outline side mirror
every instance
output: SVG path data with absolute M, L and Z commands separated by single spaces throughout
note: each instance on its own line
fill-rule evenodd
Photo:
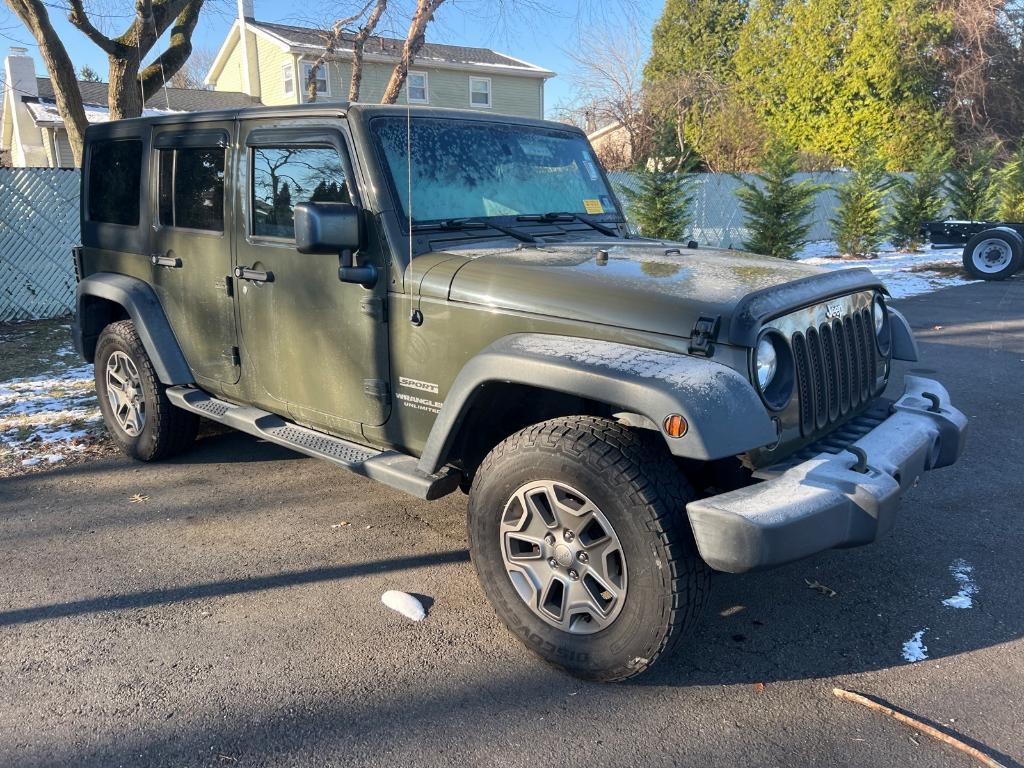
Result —
M 364 246 L 365 241 L 362 211 L 351 204 L 335 202 L 308 202 L 295 205 L 293 216 L 297 251 L 306 254 L 337 253 L 340 259 L 339 278 L 342 282 L 355 283 L 371 289 L 376 283 L 379 276 L 375 265 L 354 266 L 353 251 L 358 250 Z

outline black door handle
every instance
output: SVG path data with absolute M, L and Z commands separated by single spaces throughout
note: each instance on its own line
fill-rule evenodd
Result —
M 272 272 L 266 271 L 254 270 L 244 266 L 239 266 L 234 269 L 234 274 L 236 278 L 247 280 L 254 282 L 273 282 L 274 277 Z
M 170 268 L 180 268 L 183 266 L 182 261 L 180 258 L 153 253 L 150 258 L 152 265 Z

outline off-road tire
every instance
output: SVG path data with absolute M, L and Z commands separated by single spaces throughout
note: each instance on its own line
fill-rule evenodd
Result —
M 656 433 L 629 429 L 611 420 L 586 416 L 552 419 L 526 428 L 499 443 L 487 456 L 477 471 L 469 496 L 468 525 L 471 556 L 486 595 L 509 630 L 542 659 L 578 677 L 598 681 L 621 681 L 641 673 L 672 652 L 701 614 L 708 598 L 710 570 L 698 555 L 684 508 L 696 495 Z M 620 612 L 610 625 L 592 634 L 575 634 L 553 627 L 533 611 L 516 590 L 503 562 L 500 528 L 505 506 L 518 488 L 537 479 L 566 483 L 581 491 L 600 508 L 620 540 L 628 574 L 628 586 Z
M 1024 266 L 1024 241 L 1015 231 L 1004 229 L 989 229 L 974 235 L 967 243 L 963 252 L 963 266 L 970 276 L 976 279 L 992 281 L 1001 281 L 1011 276 Z M 1003 258 L 994 268 L 987 265 L 982 251 L 990 251 L 994 249 L 984 247 L 986 243 L 994 243 L 996 253 L 1001 253 Z
M 131 320 L 122 320 L 106 326 L 98 338 L 94 363 L 97 393 L 100 407 L 108 432 L 124 453 L 133 458 L 143 461 L 153 461 L 170 457 L 186 449 L 194 442 L 198 429 L 199 419 L 196 415 L 174 407 L 166 395 L 166 388 L 159 380 Z M 141 382 L 145 407 L 145 423 L 138 436 L 129 435 L 114 418 L 107 394 L 106 372 L 108 360 L 116 352 L 121 352 L 128 356 L 137 369 Z

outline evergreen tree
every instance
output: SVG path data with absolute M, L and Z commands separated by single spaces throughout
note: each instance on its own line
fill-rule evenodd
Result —
M 746 215 L 746 225 L 750 233 L 743 245 L 747 250 L 779 258 L 792 259 L 797 251 L 804 245 L 810 226 L 808 219 L 814 208 L 814 198 L 820 190 L 819 185 L 809 181 L 798 181 L 794 178 L 798 168 L 797 154 L 793 146 L 777 140 L 767 145 L 760 161 L 761 172 L 755 174 L 753 180 L 741 180 L 741 185 L 736 194 Z
M 651 55 L 643 70 L 646 82 L 653 82 L 681 74 L 706 73 L 728 80 L 732 71 L 732 59 L 747 12 L 747 0 L 667 0 L 662 13 L 652 32 Z
M 660 168 L 636 170 L 639 189 L 635 191 L 627 187 L 620 188 L 628 206 L 631 220 L 636 224 L 642 236 L 656 239 L 683 240 L 692 223 L 691 210 L 694 197 L 692 174 Z
M 892 213 L 889 226 L 891 240 L 898 248 L 915 249 L 923 242 L 921 229 L 925 222 L 939 219 L 944 208 L 943 183 L 951 158 L 951 152 L 933 148 L 914 164 L 911 177 L 897 177 L 894 182 Z
M 885 227 L 884 220 L 886 195 L 891 183 L 886 175 L 883 162 L 874 152 L 862 151 L 848 179 L 836 189 L 838 204 L 835 217 L 831 221 L 834 237 L 841 254 L 855 258 L 866 258 L 876 255 L 884 237 Z
M 78 79 L 82 81 L 91 82 L 101 82 L 101 76 L 93 69 L 87 65 L 83 65 L 79 71 Z
M 976 149 L 957 163 L 947 177 L 946 185 L 952 216 L 957 219 L 972 221 L 987 221 L 995 218 L 999 207 L 999 190 L 997 174 L 993 170 L 998 147 L 994 145 Z
M 999 181 L 1001 188 L 1000 202 L 997 216 L 999 220 L 1019 223 L 1024 221 L 1024 140 L 1022 142 L 1016 153 L 1011 159 L 1001 170 L 999 174 Z
M 774 135 L 794 144 L 802 153 L 828 157 L 840 164 L 852 164 L 861 145 L 876 146 L 890 170 L 902 170 L 931 146 L 949 146 L 948 122 L 936 105 L 936 93 L 941 90 L 942 73 L 935 57 L 948 29 L 947 16 L 939 10 L 937 0 L 764 0 L 756 4 L 741 34 L 735 58 L 739 92 Z

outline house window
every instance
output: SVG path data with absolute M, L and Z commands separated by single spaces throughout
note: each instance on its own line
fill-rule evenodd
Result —
M 158 211 L 160 224 L 165 226 L 219 232 L 223 231 L 224 174 L 225 152 L 223 148 L 183 148 L 171 150 L 161 150 L 159 156 L 159 170 Z
M 426 72 L 408 72 L 407 79 L 407 99 L 409 103 L 417 103 L 424 104 L 429 103 L 428 92 L 428 76 Z
M 330 96 L 329 80 L 327 70 L 327 64 L 322 64 L 317 71 L 316 84 L 316 90 L 317 96 Z M 301 69 L 302 74 L 301 87 L 303 93 L 305 93 L 310 74 L 314 65 L 310 62 L 303 62 Z
M 142 158 L 142 143 L 138 140 L 95 141 L 91 147 L 88 174 L 87 194 L 88 198 L 88 217 L 91 221 L 133 226 L 139 225 Z
M 290 63 L 283 66 L 284 92 L 287 95 L 293 94 L 295 90 L 294 77 L 294 68 Z
M 471 106 L 476 107 L 489 108 L 492 106 L 491 101 L 491 78 L 470 77 L 470 100 Z
M 337 202 L 352 203 L 342 161 L 336 149 L 327 147 L 283 147 L 261 147 L 253 150 L 251 191 L 252 199 L 252 234 L 259 237 L 294 239 L 294 206 L 302 202 Z

